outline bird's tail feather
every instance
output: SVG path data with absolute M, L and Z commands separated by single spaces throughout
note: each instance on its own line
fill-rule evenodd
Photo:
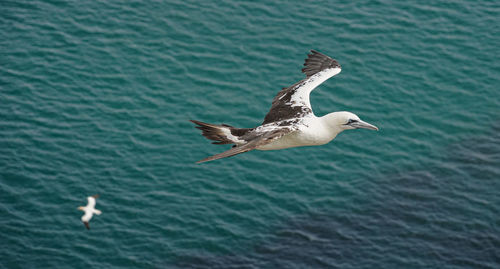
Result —
M 240 137 L 252 129 L 246 128 L 236 128 L 229 125 L 223 124 L 219 125 L 206 123 L 194 120 L 189 120 L 196 124 L 196 128 L 202 130 L 202 135 L 206 137 L 207 139 L 214 140 L 213 144 L 240 144 L 246 142 L 240 139 Z
M 102 212 L 103 211 L 99 210 L 95 209 L 94 212 L 96 215 L 100 215 Z

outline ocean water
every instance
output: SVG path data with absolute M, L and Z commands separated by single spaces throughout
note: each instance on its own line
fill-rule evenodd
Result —
M 0 19 L 0 268 L 500 268 L 500 31 L 498 25 L 500 6 L 499 1 L 246 1 L 171 1 L 1 1 Z M 344 71 L 315 89 L 310 98 L 317 116 L 344 109 L 381 128 L 379 132 L 364 130 L 345 131 L 328 145 L 265 152 L 255 151 L 201 165 L 195 161 L 226 150 L 227 146 L 211 145 L 188 119 L 253 128 L 261 123 L 277 91 L 303 78 L 300 69 L 309 50 L 314 48 L 338 60 Z M 86 205 L 86 195 L 100 194 L 96 207 L 104 212 L 90 221 L 90 231 L 84 229 L 77 206 Z

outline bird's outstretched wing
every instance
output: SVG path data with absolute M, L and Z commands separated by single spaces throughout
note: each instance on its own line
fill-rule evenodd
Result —
M 311 53 L 305 61 L 302 72 L 306 74 L 306 78 L 287 88 L 284 88 L 274 97 L 271 108 L 264 120 L 263 125 L 269 123 L 294 118 L 303 117 L 305 114 L 312 113 L 309 96 L 311 91 L 315 89 L 319 85 L 328 79 L 337 74 L 341 71 L 341 67 L 337 61 L 315 50 L 311 50 Z
M 90 230 L 89 222 L 83 222 L 85 226 L 87 229 L 88 230 Z
M 248 143 L 242 145 L 236 146 L 224 152 L 208 157 L 197 162 L 200 163 L 214 160 L 232 156 L 253 150 L 260 146 L 266 145 L 266 144 L 270 143 L 275 140 L 294 131 L 294 128 L 289 128 L 283 127 L 285 128 L 276 128 L 273 130 L 268 131 L 264 131 L 260 133 L 256 137 L 251 139 Z

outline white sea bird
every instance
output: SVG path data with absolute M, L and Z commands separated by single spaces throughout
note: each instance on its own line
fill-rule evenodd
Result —
M 215 140 L 214 144 L 234 144 L 232 148 L 226 151 L 198 161 L 199 163 L 228 157 L 255 149 L 260 150 L 273 150 L 304 146 L 322 145 L 331 141 L 343 130 L 363 128 L 367 129 L 378 130 L 376 126 L 363 121 L 356 115 L 350 112 L 334 112 L 321 117 L 315 116 L 311 108 L 309 96 L 311 91 L 328 79 L 340 73 L 341 67 L 337 61 L 313 49 L 305 61 L 302 71 L 307 77 L 287 88 L 282 89 L 273 100 L 271 108 L 260 126 L 253 128 L 237 128 L 224 124 L 218 125 L 192 120 L 208 139 Z
M 90 229 L 89 222 L 90 220 L 93 216 L 93 214 L 100 215 L 102 212 L 99 210 L 95 209 L 96 201 L 96 199 L 100 196 L 96 194 L 96 195 L 91 196 L 87 197 L 88 203 L 85 207 L 82 206 L 78 207 L 78 210 L 82 210 L 86 213 L 81 217 L 81 219 L 87 229 Z

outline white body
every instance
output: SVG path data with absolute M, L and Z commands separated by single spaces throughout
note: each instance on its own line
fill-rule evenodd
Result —
M 84 207 L 79 208 L 86 213 L 81 217 L 82 222 L 89 222 L 93 215 L 94 214 L 100 215 L 102 212 L 99 210 L 95 209 L 96 200 L 94 197 L 91 196 L 87 197 L 88 201 L 88 204 Z
M 256 148 L 258 150 L 275 150 L 296 147 L 322 145 L 328 143 L 336 137 L 339 133 L 348 128 L 343 128 L 341 124 L 337 124 L 337 122 L 344 122 L 344 112 L 335 112 L 322 117 L 317 117 L 313 114 L 301 119 L 300 123 L 296 131 L 290 133 L 263 146 Z

